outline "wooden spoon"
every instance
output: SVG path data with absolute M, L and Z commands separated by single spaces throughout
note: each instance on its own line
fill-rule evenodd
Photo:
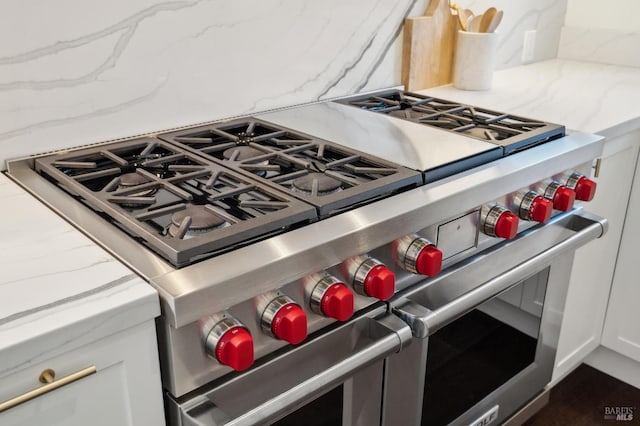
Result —
M 464 30 L 468 32 L 471 32 L 472 30 L 473 21 L 475 20 L 475 16 L 470 16 L 466 21 L 466 27 Z
M 468 31 L 468 24 L 469 18 L 474 16 L 473 12 L 469 9 L 460 9 L 456 3 L 451 3 L 450 6 L 453 10 L 455 10 L 457 15 L 460 26 L 463 31 Z
M 489 27 L 497 12 L 497 9 L 493 7 L 489 7 L 482 16 L 482 19 L 479 25 L 478 31 L 481 32 L 488 32 Z
M 470 18 L 474 17 L 474 13 L 469 9 L 468 9 L 464 8 L 466 9 L 461 9 L 459 12 L 460 16 L 461 16 L 465 23 L 465 32 L 468 28 L 468 22 Z
M 457 15 L 460 26 L 463 31 L 467 31 L 467 25 L 466 27 L 467 22 L 462 15 L 460 10 L 457 10 Z
M 472 18 L 472 20 L 468 21 L 467 22 L 467 27 L 469 32 L 479 32 L 480 25 L 483 18 L 483 17 L 482 13 L 481 15 L 477 15 Z
M 495 32 L 502 19 L 503 15 L 503 10 L 498 10 L 491 22 L 487 30 L 487 32 Z

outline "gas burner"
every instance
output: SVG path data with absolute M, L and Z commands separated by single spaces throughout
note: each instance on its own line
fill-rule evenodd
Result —
M 498 131 L 488 128 L 480 126 L 477 126 L 461 132 L 479 139 L 484 139 L 489 141 L 498 139 L 500 135 Z
M 156 138 L 145 138 L 93 147 L 68 153 L 39 158 L 35 162 L 36 170 L 136 239 L 178 267 L 274 234 L 284 232 L 290 227 L 316 220 L 317 214 L 315 207 L 269 186 L 258 183 L 255 179 Z
M 172 214 L 171 219 L 171 224 L 168 231 L 171 236 L 178 238 L 190 238 L 224 226 L 227 222 L 223 219 L 217 216 L 213 210 L 203 205 L 189 205 L 184 209 Z
M 241 161 L 260 156 L 265 154 L 264 152 L 249 146 L 237 146 L 224 150 L 222 153 L 223 158 L 228 160 L 230 159 L 238 161 Z
M 135 172 L 131 172 L 120 175 L 118 184 L 117 189 L 122 190 L 132 188 L 149 182 L 149 180 L 142 175 Z M 157 190 L 157 188 L 153 188 L 142 189 L 138 192 L 136 192 L 129 194 L 132 197 L 147 197 L 153 195 Z M 135 202 L 129 203 L 124 202 L 120 204 L 124 207 L 135 208 L 140 207 L 145 205 L 143 204 L 136 204 Z
M 334 193 L 342 190 L 342 183 L 338 180 L 319 172 L 313 172 L 292 180 L 292 187 L 294 191 L 309 195 L 324 195 Z
M 242 173 L 249 174 L 251 178 L 317 207 L 319 215 L 322 218 L 379 198 L 388 196 L 403 188 L 410 188 L 422 183 L 420 173 L 370 155 L 268 122 L 254 118 L 242 119 L 159 135 L 163 139 L 193 153 Z
M 563 126 L 538 121 L 457 103 L 414 93 L 395 90 L 396 91 L 383 92 L 356 98 L 352 98 L 338 102 L 369 111 L 379 113 L 452 132 L 489 142 L 502 146 L 506 155 L 564 136 L 565 131 Z
M 410 119 L 412 120 L 419 119 L 425 115 L 425 113 L 420 111 L 416 111 L 411 109 L 401 109 L 397 110 L 389 111 L 388 115 L 395 117 L 406 119 Z
M 140 185 L 149 181 L 146 178 L 140 174 L 133 172 L 129 173 L 125 173 L 120 176 L 119 188 L 128 188 L 134 186 Z
M 244 164 L 245 170 L 250 171 L 261 177 L 266 176 L 269 164 L 269 160 L 267 159 L 259 161 L 253 160 L 258 157 L 264 156 L 265 152 L 249 146 L 242 145 L 226 149 L 222 153 L 222 158 L 227 161 L 239 162 L 240 164 Z

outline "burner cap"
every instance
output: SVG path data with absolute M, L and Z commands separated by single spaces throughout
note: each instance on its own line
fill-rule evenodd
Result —
M 292 183 L 294 189 L 311 195 L 314 182 L 317 182 L 318 195 L 327 194 L 341 190 L 341 183 L 340 181 L 322 173 L 312 172 L 294 180 Z
M 119 180 L 117 189 L 122 190 L 135 187 L 149 182 L 150 181 L 143 176 L 135 172 L 128 172 L 130 173 L 125 173 L 119 176 Z M 153 188 L 142 189 L 133 193 L 127 195 L 130 197 L 147 197 L 151 196 L 157 192 L 157 188 L 151 187 Z M 134 201 L 129 202 L 125 201 L 119 203 L 123 207 L 135 209 L 147 207 L 147 203 L 137 203 Z
M 483 127 L 474 127 L 463 132 L 469 135 L 480 139 L 491 140 L 495 140 L 499 138 L 500 134 L 495 130 Z
M 191 223 L 185 235 L 191 235 L 206 232 L 219 227 L 226 223 L 225 221 L 214 214 L 203 205 L 189 205 L 184 209 L 173 214 L 171 218 L 172 223 L 169 228 L 169 232 L 173 237 L 177 236 L 178 230 L 183 220 L 187 217 L 191 217 Z
M 222 155 L 224 159 L 230 159 L 234 153 L 239 152 L 238 156 L 237 156 L 236 160 L 240 161 L 263 155 L 266 153 L 252 147 L 246 146 L 237 146 L 225 150 Z
M 135 186 L 143 184 L 149 181 L 142 175 L 135 172 L 131 172 L 129 173 L 125 173 L 120 176 L 119 185 L 122 188 Z

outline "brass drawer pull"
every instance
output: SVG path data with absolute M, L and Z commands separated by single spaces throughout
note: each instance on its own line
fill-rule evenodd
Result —
M 596 178 L 598 178 L 600 174 L 600 171 L 602 159 L 601 158 L 597 158 L 595 163 L 596 164 L 591 167 L 595 169 L 594 176 Z
M 96 373 L 96 366 L 91 366 L 57 380 L 55 380 L 55 372 L 50 369 L 44 370 L 40 375 L 39 380 L 46 385 L 29 391 L 19 396 L 13 398 L 4 402 L 0 403 L 0 413 L 52 391 L 81 379 Z

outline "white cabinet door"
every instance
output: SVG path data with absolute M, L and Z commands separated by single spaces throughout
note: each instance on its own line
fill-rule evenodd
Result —
M 640 362 L 640 271 L 640 251 L 637 247 L 640 243 L 640 164 L 637 165 L 631 196 L 629 202 L 625 223 L 608 306 L 602 338 L 602 345 L 611 349 L 636 361 Z
M 610 140 L 605 143 L 601 166 L 600 175 L 596 180 L 598 184 L 597 192 L 594 200 L 585 204 L 585 209 L 606 218 L 609 222 L 609 228 L 606 235 L 579 249 L 576 253 L 570 281 L 553 377 L 554 383 L 578 365 L 588 354 L 599 345 L 621 236 L 637 159 L 640 134 L 635 132 Z
M 0 417 L 0 424 L 9 426 L 79 426 L 83 425 L 102 426 L 132 426 L 132 420 L 129 412 L 126 391 L 123 387 L 123 364 L 119 364 L 70 384 L 9 410 Z
M 47 369 L 54 370 L 58 379 L 92 366 L 96 367 L 96 373 L 83 378 L 0 413 L 0 426 L 160 426 L 165 425 L 154 322 L 149 321 L 77 349 L 63 354 L 0 379 L 0 403 L 43 385 L 37 380 L 41 372 Z

